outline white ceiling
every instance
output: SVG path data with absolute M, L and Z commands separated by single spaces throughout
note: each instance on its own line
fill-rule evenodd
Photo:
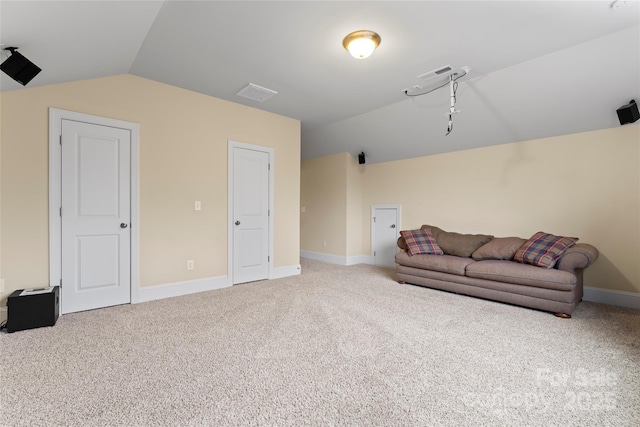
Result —
M 43 69 L 27 87 L 129 73 L 302 120 L 302 158 L 311 158 L 347 151 L 354 155 L 363 150 L 371 163 L 618 126 L 615 109 L 634 98 L 640 101 L 640 10 L 638 1 L 627 1 L 627 7 L 611 8 L 612 1 L 294 1 L 0 1 L 0 44 L 20 47 L 20 52 Z M 401 90 L 421 83 L 427 90 L 444 82 L 439 79 L 426 86 L 415 77 L 444 65 L 472 67 L 470 75 L 460 79 L 453 133 L 445 137 L 449 104 L 448 87 L 417 98 L 407 98 Z M 355 60 L 340 45 L 346 33 L 368 28 L 381 34 L 382 43 L 369 59 Z M 249 82 L 277 91 L 277 95 L 261 103 L 238 97 L 236 93 Z M 1 90 L 25 90 L 2 73 L 0 85 Z

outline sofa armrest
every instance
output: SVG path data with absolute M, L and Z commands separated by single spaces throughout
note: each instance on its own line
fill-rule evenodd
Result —
M 583 269 L 594 263 L 599 255 L 599 251 L 592 245 L 584 243 L 578 243 L 567 250 L 560 259 L 557 264 L 557 269 L 573 273 L 579 269 Z
M 402 236 L 400 236 L 397 241 L 397 246 L 401 249 L 405 251 L 407 250 L 406 242 Z

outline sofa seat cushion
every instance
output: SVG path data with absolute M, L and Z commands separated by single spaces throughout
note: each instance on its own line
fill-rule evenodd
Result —
M 464 276 L 468 265 L 476 262 L 469 258 L 465 258 L 447 255 L 429 255 L 421 254 L 410 256 L 405 252 L 398 252 L 395 257 L 396 263 L 406 266 L 423 269 Z
M 542 269 L 535 266 L 508 261 L 500 260 L 485 260 L 475 262 L 466 266 L 466 275 L 470 277 L 544 288 L 565 291 L 571 291 L 577 282 L 576 276 L 568 272 L 554 269 Z

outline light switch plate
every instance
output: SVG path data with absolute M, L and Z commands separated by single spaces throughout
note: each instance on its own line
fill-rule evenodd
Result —
M 194 210 L 197 211 L 201 211 L 201 201 L 195 201 L 194 206 Z

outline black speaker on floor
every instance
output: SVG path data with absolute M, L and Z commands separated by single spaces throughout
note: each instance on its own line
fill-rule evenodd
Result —
M 25 85 L 31 81 L 41 70 L 41 69 L 17 51 L 15 47 L 11 47 L 3 49 L 11 51 L 11 56 L 0 65 L 0 69 L 20 84 Z
M 631 100 L 629 104 L 623 106 L 617 109 L 617 114 L 621 125 L 632 123 L 638 120 L 640 117 L 638 106 L 635 101 L 636 100 Z
M 362 152 L 358 155 L 358 160 L 359 164 L 365 164 L 365 154 L 366 153 Z
M 59 315 L 59 286 L 37 289 L 17 290 L 7 297 L 7 332 L 11 333 L 17 331 L 55 325 Z

